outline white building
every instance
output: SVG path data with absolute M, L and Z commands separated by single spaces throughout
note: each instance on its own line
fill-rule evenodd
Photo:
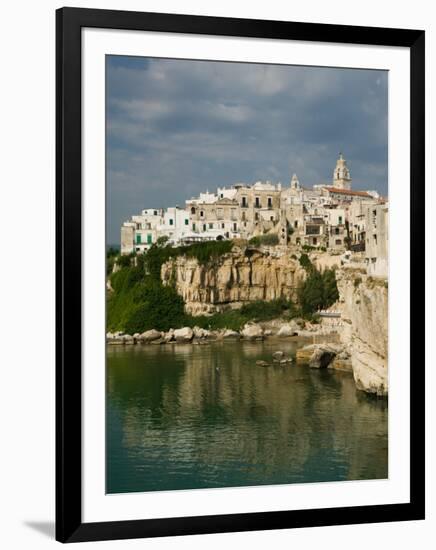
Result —
M 165 209 L 146 209 L 123 224 L 121 231 L 121 250 L 123 254 L 134 252 L 144 252 L 161 237 L 166 237 L 169 244 L 178 245 L 201 241 L 242 238 L 246 239 L 267 233 L 277 234 L 281 245 L 308 245 L 316 247 L 323 247 L 342 252 L 350 246 L 357 246 L 360 251 L 365 247 L 366 206 L 381 203 L 377 191 L 356 191 L 351 189 L 351 175 L 344 156 L 340 154 L 333 172 L 332 184 L 318 184 L 310 188 L 303 187 L 294 173 L 288 185 L 266 181 L 257 181 L 253 184 L 237 183 L 230 187 L 218 187 L 216 192 L 205 191 L 186 201 L 185 208 L 175 207 Z

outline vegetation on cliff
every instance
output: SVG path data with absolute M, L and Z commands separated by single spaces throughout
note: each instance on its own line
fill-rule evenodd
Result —
M 255 246 L 259 246 L 263 245 L 268 246 L 275 246 L 279 244 L 279 239 L 277 234 L 273 234 L 269 233 L 270 234 L 265 234 L 252 237 L 249 241 L 248 241 L 250 245 Z
M 163 264 L 170 259 L 180 256 L 184 256 L 190 258 L 196 258 L 200 264 L 205 264 L 216 259 L 225 254 L 230 252 L 233 246 L 233 242 L 229 240 L 218 241 L 202 242 L 186 246 L 175 247 L 169 246 L 162 246 L 158 243 L 152 246 L 143 258 L 147 272 L 151 275 L 153 279 L 160 281 L 161 268 Z
M 299 259 L 300 263 L 307 271 L 307 276 L 298 289 L 298 299 L 301 310 L 303 316 L 310 316 L 320 310 L 326 309 L 335 303 L 339 298 L 339 294 L 336 281 L 335 271 L 332 269 L 326 269 L 322 272 L 316 269 L 306 254 L 302 254 Z
M 205 264 L 216 260 L 222 255 L 228 253 L 232 247 L 232 241 L 216 241 L 207 243 L 200 243 L 185 247 L 172 248 L 168 246 L 153 245 L 146 255 L 121 256 L 116 259 L 118 270 L 109 276 L 112 290 L 108 292 L 107 311 L 107 328 L 111 331 L 122 330 L 130 334 L 151 329 L 165 331 L 186 326 L 198 326 L 212 330 L 225 329 L 239 330 L 249 321 L 265 321 L 277 318 L 289 319 L 300 316 L 311 318 L 318 310 L 327 308 L 338 299 L 335 271 L 327 269 L 321 272 L 315 268 L 306 254 L 301 255 L 300 262 L 307 272 L 306 280 L 298 288 L 298 306 L 289 300 L 257 301 L 248 303 L 241 308 L 218 313 L 208 316 L 192 316 L 185 313 L 183 299 L 177 292 L 173 284 L 163 285 L 160 276 L 162 264 L 170 258 L 181 256 L 194 257 L 200 262 Z M 113 264 L 113 255 L 108 258 L 108 263 Z
M 107 304 L 107 326 L 109 330 L 123 330 L 131 334 L 144 331 L 152 328 L 162 331 L 193 324 L 192 319 L 184 313 L 184 301 L 177 293 L 174 287 L 170 285 L 162 285 L 160 274 L 162 264 L 169 259 L 179 256 L 183 256 L 196 258 L 200 263 L 208 263 L 229 252 L 234 244 L 230 241 L 216 241 L 180 247 L 165 246 L 165 241 L 161 242 L 151 247 L 147 254 L 119 256 L 116 260 L 118 270 L 109 276 L 111 286 L 113 290 L 109 294 Z M 114 255 L 108 253 L 107 266 L 113 268 L 114 262 Z

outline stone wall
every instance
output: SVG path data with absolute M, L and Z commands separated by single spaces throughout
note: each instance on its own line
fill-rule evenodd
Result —
M 343 327 L 340 334 L 343 343 L 348 344 L 350 351 L 354 378 L 357 388 L 378 395 L 387 395 L 388 391 L 388 290 L 387 279 L 368 277 L 364 268 L 359 269 L 355 267 L 345 267 L 337 271 L 337 280 L 340 297 L 340 307 L 342 315 Z
M 240 307 L 244 303 L 260 300 L 270 301 L 278 298 L 295 299 L 298 285 L 305 276 L 305 272 L 297 260 L 293 259 L 288 251 L 282 251 L 274 254 L 267 250 L 250 250 L 238 247 L 231 253 L 221 257 L 218 261 L 213 261 L 206 265 L 201 265 L 195 258 L 178 257 L 169 261 L 162 266 L 161 277 L 164 284 L 175 283 L 177 291 L 183 298 L 186 304 L 185 308 L 187 312 L 196 315 Z

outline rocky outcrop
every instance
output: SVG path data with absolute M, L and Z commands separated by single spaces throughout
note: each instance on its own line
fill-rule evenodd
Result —
M 305 276 L 305 272 L 297 260 L 291 257 L 289 250 L 282 250 L 278 249 L 274 252 L 266 250 L 256 250 L 236 246 L 232 252 L 206 264 L 199 263 L 197 259 L 180 256 L 170 260 L 161 267 L 161 278 L 164 284 L 174 283 L 178 293 L 184 298 L 186 313 L 197 315 L 222 311 L 231 307 L 238 307 L 245 303 L 258 300 L 270 301 L 279 298 L 283 298 L 295 300 L 298 285 Z
M 296 357 L 297 363 L 307 364 L 312 368 L 317 368 L 319 369 L 328 368 L 336 370 L 352 371 L 349 352 L 344 344 L 326 343 L 321 344 L 313 344 L 305 346 L 297 350 Z
M 343 327 L 340 333 L 341 341 L 349 347 L 350 351 L 354 378 L 357 388 L 381 396 L 387 395 L 388 391 L 388 287 L 386 279 L 377 279 L 367 276 L 364 268 L 345 267 L 337 271 L 337 281 L 340 298 L 340 305 Z

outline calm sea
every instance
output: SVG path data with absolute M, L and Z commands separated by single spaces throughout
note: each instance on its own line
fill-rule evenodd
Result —
M 282 350 L 293 356 L 301 343 L 268 340 L 264 342 L 224 342 L 205 345 L 123 346 L 107 346 L 107 491 L 111 493 L 296 483 L 386 478 L 388 473 L 387 401 L 371 398 L 356 390 L 351 373 L 316 370 L 292 365 L 265 367 L 255 366 L 258 359 L 270 360 L 273 351 Z

